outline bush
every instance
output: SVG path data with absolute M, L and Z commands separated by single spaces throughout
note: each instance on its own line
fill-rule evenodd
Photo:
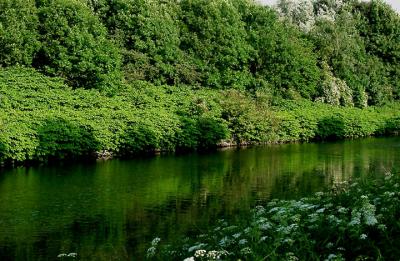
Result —
M 44 3 L 39 9 L 39 15 L 40 25 L 39 29 L 42 46 L 34 62 L 35 67 L 41 69 L 47 74 L 54 76 L 59 76 L 67 79 L 69 84 L 75 87 L 94 88 L 103 90 L 113 93 L 117 87 L 121 79 L 120 75 L 121 57 L 117 48 L 110 41 L 106 39 L 107 35 L 106 29 L 86 5 L 76 0 L 69 0 L 65 1 L 57 0 Z
M 205 149 L 217 147 L 223 141 L 230 143 L 245 144 L 304 141 L 334 138 L 354 138 L 398 132 L 399 104 L 395 103 L 378 108 L 361 109 L 346 107 L 337 107 L 325 104 L 305 101 L 284 101 L 274 106 L 269 105 L 269 99 L 265 100 L 260 93 L 256 98 L 239 91 L 222 91 L 207 89 L 196 90 L 185 87 L 155 86 L 146 82 L 134 82 L 130 85 L 126 85 L 112 98 L 97 90 L 74 89 L 65 85 L 62 78 L 49 78 L 32 69 L 17 67 L 8 69 L 0 69 L 0 161 L 46 161 L 51 158 L 73 158 L 86 157 L 98 151 L 107 151 L 117 156 L 124 156 L 146 152 Z
M 399 134 L 400 132 L 400 117 L 396 117 L 398 118 L 392 118 L 388 120 L 387 121 L 385 127 L 385 134 Z
M 60 159 L 78 157 L 87 156 L 91 156 L 92 153 L 100 149 L 98 142 L 93 135 L 93 129 L 89 126 L 85 126 L 80 122 L 77 123 L 61 117 L 61 114 L 56 118 L 50 118 L 45 120 L 41 124 L 37 131 L 37 139 L 39 143 L 34 155 L 42 160 L 49 158 Z
M 35 2 L 34 0 L 0 0 L 0 66 L 24 65 L 28 66 L 31 65 L 33 58 L 40 47 L 39 36 L 37 29 L 39 24 Z
M 255 142 L 263 142 L 267 141 L 271 133 L 272 128 L 271 123 L 274 118 L 272 114 L 268 112 L 268 108 L 262 104 L 257 105 L 257 103 L 251 97 L 247 96 L 243 92 L 232 90 L 228 91 L 224 91 L 220 102 L 222 110 L 221 116 L 228 124 L 232 141 L 237 144 L 243 144 Z
M 180 70 L 185 63 L 186 58 L 183 54 L 179 47 L 180 41 L 179 6 L 175 1 L 163 1 L 145 0 L 118 0 L 108 2 L 107 9 L 104 9 L 102 14 L 104 23 L 106 24 L 111 36 L 122 48 L 124 56 L 124 65 L 123 70 L 128 81 L 141 80 L 146 80 L 153 83 L 164 84 L 176 84 L 189 81 L 185 73 Z
M 278 116 L 277 127 L 276 125 L 277 140 L 288 141 L 299 141 L 320 140 L 333 139 L 356 138 L 379 135 L 384 132 L 387 126 L 385 125 L 387 121 L 396 117 L 395 108 L 397 108 L 398 104 L 389 105 L 378 110 L 372 107 L 365 109 L 332 106 L 321 103 L 314 103 L 306 101 L 298 101 L 296 102 L 286 102 L 275 109 Z
M 242 89 L 249 85 L 251 81 L 251 76 L 246 67 L 248 62 L 251 47 L 246 40 L 246 36 L 245 25 L 241 19 L 241 15 L 235 5 L 235 1 L 230 1 L 217 0 L 213 1 L 195 0 L 184 0 L 179 3 L 181 10 L 181 48 L 187 55 L 187 59 L 192 59 L 196 71 L 200 73 L 200 77 L 199 81 L 200 85 L 215 88 L 229 88 Z

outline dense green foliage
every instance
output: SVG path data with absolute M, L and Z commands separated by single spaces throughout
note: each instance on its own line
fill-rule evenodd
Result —
M 143 80 L 156 84 L 201 86 L 211 88 L 245 90 L 254 93 L 260 90 L 273 95 L 291 99 L 302 97 L 311 100 L 317 99 L 330 104 L 363 107 L 370 105 L 380 105 L 399 98 L 399 37 L 400 19 L 398 14 L 386 4 L 379 0 L 369 2 L 357 1 L 340 1 L 306 0 L 301 3 L 288 0 L 281 0 L 275 10 L 248 0 L 217 0 L 211 1 L 197 0 L 183 1 L 169 0 L 160 2 L 155 0 L 72 0 L 64 1 L 54 0 L 18 1 L 0 0 L 0 66 L 20 65 L 33 66 L 48 75 L 62 77 L 73 87 L 96 88 L 115 95 L 124 79 L 128 81 Z
M 69 84 L 75 87 L 79 87 L 103 89 L 111 92 L 114 86 L 119 79 L 121 58 L 116 47 L 110 41 L 106 39 L 106 29 L 88 7 L 76 0 L 60 1 L 56 0 L 43 4 L 39 10 L 38 14 L 40 23 L 39 29 L 41 36 L 42 47 L 35 58 L 34 65 L 42 69 L 48 74 L 63 77 L 68 80 Z
M 363 1 L 309 0 L 299 1 L 281 0 L 276 9 L 259 5 L 251 0 L 164 0 L 0 0 L 0 164 L 32 162 L 46 162 L 50 160 L 116 156 L 123 157 L 145 153 L 203 150 L 222 146 L 354 138 L 400 133 L 400 16 L 381 0 Z M 156 253 L 157 239 L 148 253 L 164 260 L 195 256 L 197 260 L 224 258 L 287 260 L 329 260 L 398 258 L 399 251 L 391 241 L 399 239 L 399 208 L 398 179 L 389 178 L 383 185 L 343 187 L 340 194 L 325 194 L 298 201 L 274 201 L 265 208 L 257 208 L 248 223 L 231 226 L 225 223 L 196 241 L 184 242 L 180 249 Z
M 34 54 L 38 51 L 40 45 L 38 31 L 38 24 L 37 9 L 33 0 L 23 1 L 25 0 L 2 0 L 0 3 L 0 66 L 19 65 L 31 65 Z
M 204 232 L 196 237 L 183 239 L 173 245 L 160 244 L 160 238 L 154 238 L 147 253 L 150 260 L 283 260 L 395 260 L 399 254 L 398 243 L 400 231 L 399 217 L 400 213 L 400 194 L 398 190 L 400 179 L 398 175 L 387 174 L 384 180 L 338 184 L 331 192 L 318 192 L 314 196 L 297 200 L 273 200 L 265 206 L 258 206 L 248 215 L 249 219 L 236 222 L 229 222 L 222 220 L 208 231 Z
M 378 0 L 366 3 L 357 1 L 305 1 L 300 5 L 294 1 L 282 0 L 276 9 L 260 5 L 250 0 L 169 0 L 160 2 L 155 0 L 40 0 L 20 1 L 0 0 L 0 66 L 4 67 L 0 73 L 1 108 L 0 153 L 1 160 L 45 160 L 51 157 L 61 158 L 88 155 L 96 151 L 111 151 L 115 155 L 125 155 L 145 151 L 203 149 L 223 144 L 241 144 L 263 142 L 307 141 L 315 139 L 350 138 L 394 132 L 398 130 L 395 100 L 399 99 L 400 17 L 389 6 Z M 380 109 L 372 107 L 362 110 L 355 107 L 384 106 Z
M 203 149 L 215 147 L 221 142 L 231 144 L 304 141 L 333 138 L 353 138 L 399 132 L 399 113 L 400 105 L 396 103 L 377 108 L 362 109 L 350 107 L 336 107 L 322 103 L 315 103 L 304 100 L 295 102 L 284 100 L 273 106 L 269 104 L 269 96 L 261 95 L 254 97 L 248 96 L 244 91 L 228 90 L 192 89 L 186 87 L 156 86 L 146 82 L 135 82 L 129 85 L 124 85 L 116 95 L 110 97 L 97 90 L 74 89 L 63 83 L 62 79 L 44 76 L 35 70 L 18 68 L 0 70 L 0 160 L 21 162 L 32 160 L 46 161 L 51 158 L 74 158 L 93 155 L 97 152 L 110 152 L 115 155 L 123 156 L 144 152 Z

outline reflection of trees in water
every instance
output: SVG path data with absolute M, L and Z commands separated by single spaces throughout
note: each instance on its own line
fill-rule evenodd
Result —
M 168 156 L 127 161 L 112 161 L 90 166 L 84 165 L 23 169 L 13 170 L 14 175 L 5 174 L 0 181 L 0 221 L 0 255 L 5 256 L 17 256 L 21 259 L 36 259 L 40 256 L 51 258 L 62 252 L 77 252 L 83 260 L 98 260 L 114 258 L 129 259 L 142 255 L 153 237 L 158 236 L 167 241 L 183 234 L 201 232 L 218 219 L 239 217 L 251 207 L 273 198 L 293 198 L 305 196 L 321 190 L 330 185 L 354 177 L 369 177 L 397 167 L 395 157 L 399 149 L 391 146 L 393 139 L 368 139 L 334 143 L 306 144 L 295 144 L 224 151 L 219 153 L 200 155 L 196 154 L 172 157 Z

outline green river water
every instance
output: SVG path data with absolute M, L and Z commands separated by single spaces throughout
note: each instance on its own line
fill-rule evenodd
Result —
M 354 178 L 373 178 L 386 172 L 400 169 L 400 137 L 387 138 L 371 138 L 359 140 L 321 143 L 276 145 L 224 150 L 205 154 L 167 155 L 144 158 L 87 163 L 68 163 L 37 167 L 6 169 L 0 172 L 0 260 L 62 260 L 56 257 L 62 253 L 77 253 L 77 257 L 63 260 L 143 260 L 152 239 L 157 236 L 164 242 L 192 233 L 198 233 L 222 218 L 227 219 L 245 218 L 248 210 L 273 198 L 298 198 L 328 189 L 332 184 Z

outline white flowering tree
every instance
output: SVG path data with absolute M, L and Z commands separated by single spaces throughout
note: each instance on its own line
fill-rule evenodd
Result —
M 277 4 L 277 10 L 281 17 L 288 20 L 291 23 L 296 25 L 304 31 L 308 32 L 312 29 L 314 25 L 317 20 L 322 20 L 335 21 L 338 12 L 340 11 L 344 4 L 343 0 L 279 0 Z

